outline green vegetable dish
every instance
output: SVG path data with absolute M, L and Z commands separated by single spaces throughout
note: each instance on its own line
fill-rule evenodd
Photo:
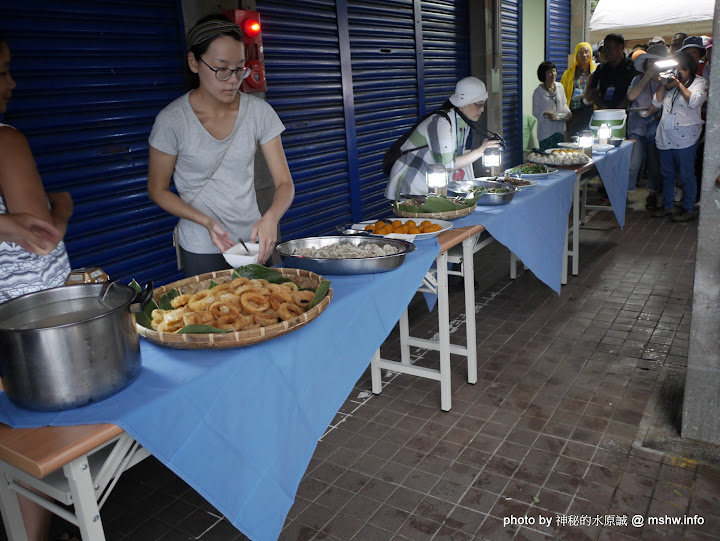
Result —
M 525 163 L 514 167 L 508 170 L 507 173 L 512 174 L 543 174 L 548 173 L 548 169 L 545 164 L 541 164 Z
M 456 211 L 468 208 L 476 203 L 476 199 L 471 199 L 449 198 L 445 196 L 429 196 L 423 199 L 414 199 L 407 201 L 393 203 L 395 207 L 398 211 L 417 213 L 436 213 Z

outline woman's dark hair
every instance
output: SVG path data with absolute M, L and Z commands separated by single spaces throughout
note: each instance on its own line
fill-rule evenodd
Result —
M 3 32 L 1 30 L 0 33 L 0 46 L 3 44 L 7 44 L 7 40 Z
M 193 53 L 196 60 L 200 61 L 201 57 L 208 49 L 211 43 L 220 36 L 228 36 L 239 42 L 243 42 L 242 36 L 235 31 L 229 30 L 189 47 L 189 52 Z M 191 71 L 186 63 L 185 74 L 185 84 L 186 90 L 191 90 L 199 87 L 199 78 L 197 74 Z M 223 14 L 218 13 L 205 16 L 199 20 L 195 24 L 188 34 L 189 35 L 193 29 L 200 25 L 209 21 L 214 21 L 231 22 L 229 18 Z
M 550 61 L 543 61 L 539 66 L 537 70 L 537 75 L 540 82 L 544 83 L 547 72 L 557 68 L 554 63 Z
M 686 69 L 690 72 L 690 76 L 684 86 L 690 85 L 693 81 L 697 73 L 698 65 L 694 58 L 686 51 L 677 51 L 674 56 L 678 63 L 678 67 L 681 68 Z

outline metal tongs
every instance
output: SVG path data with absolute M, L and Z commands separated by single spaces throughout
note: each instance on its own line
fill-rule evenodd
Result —
M 550 156 L 551 154 L 538 148 L 532 148 L 532 152 L 545 156 Z

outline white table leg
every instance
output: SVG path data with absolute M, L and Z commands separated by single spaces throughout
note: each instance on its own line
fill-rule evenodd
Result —
M 399 323 L 400 342 L 401 360 L 402 364 L 410 364 L 411 362 L 410 356 L 409 333 L 409 325 L 408 308 L 406 308 L 401 316 Z
M 78 524 L 83 540 L 105 541 L 104 533 L 89 467 L 87 457 L 83 456 L 63 466 L 63 470 L 68 481 L 76 516 L 78 520 Z
M 474 280 L 474 271 L 473 244 L 476 237 L 471 237 L 463 241 L 462 245 L 463 249 L 463 272 L 464 282 L 466 325 L 467 360 L 468 378 L 468 382 L 474 385 L 477 381 L 477 360 L 476 337 L 475 303 Z
M 517 276 L 517 256 L 512 252 L 511 251 L 510 258 L 510 278 L 514 280 Z
M 382 390 L 381 372 L 381 368 L 379 364 L 380 358 L 380 349 L 377 349 L 373 355 L 371 362 L 371 389 L 374 394 L 380 394 Z
M 569 256 L 568 251 L 569 235 L 569 231 L 566 227 L 565 234 L 565 240 L 563 249 L 562 270 L 561 281 L 561 285 L 567 284 L 568 276 L 568 258 Z
M 448 280 L 447 266 L 448 262 L 448 257 L 447 252 L 442 252 L 437 258 L 438 304 L 439 338 L 440 368 L 441 400 L 441 409 L 448 412 L 451 408 L 451 389 L 450 356 L 449 303 Z
M 580 208 L 580 179 L 578 175 L 576 178 L 573 193 L 573 222 L 572 226 L 573 230 L 572 240 L 573 244 L 572 273 L 573 275 L 577 275 L 579 271 L 579 250 Z
M 0 474 L 0 510 L 2 514 L 3 522 L 9 541 L 28 541 L 27 533 L 24 524 L 19 504 L 17 492 L 9 488 L 9 482 L 7 478 L 4 474 Z

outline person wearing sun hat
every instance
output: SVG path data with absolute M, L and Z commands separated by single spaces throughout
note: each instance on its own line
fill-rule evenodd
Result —
M 683 44 L 679 51 L 685 51 L 690 54 L 698 65 L 697 74 L 703 76 L 703 74 L 705 63 L 701 59 L 705 53 L 705 47 L 701 36 L 690 36 L 684 39 Z
M 637 184 L 638 177 L 644 159 L 647 164 L 649 193 L 646 199 L 646 209 L 657 209 L 658 196 L 662 189 L 662 177 L 660 173 L 660 162 L 659 153 L 655 143 L 655 137 L 660 115 L 659 109 L 652 106 L 652 97 L 660 84 L 657 79 L 658 71 L 654 66 L 656 61 L 666 58 L 668 53 L 665 45 L 657 44 L 649 47 L 647 53 L 636 56 L 633 60 L 634 66 L 639 74 L 632 81 L 628 89 L 627 96 L 631 103 L 630 109 L 647 109 L 643 111 L 632 111 L 628 113 L 627 128 L 627 138 L 635 140 L 632 151 L 628 181 L 628 192 L 633 191 Z
M 648 43 L 648 47 L 655 45 L 661 45 L 665 46 L 665 41 L 663 37 L 661 36 L 654 36 Z
M 385 195 L 389 199 L 397 200 L 400 194 L 427 194 L 426 175 L 428 166 L 432 164 L 443 164 L 452 180 L 474 179 L 473 163 L 481 158 L 487 148 L 499 146 L 500 141 L 485 139 L 476 149 L 472 148 L 471 133 L 474 125 L 480 118 L 485 109 L 488 95 L 484 82 L 475 77 L 467 77 L 457 82 L 454 92 L 439 109 L 422 120 L 414 127 L 411 135 L 400 148 L 402 154 L 396 160 L 391 169 Z

